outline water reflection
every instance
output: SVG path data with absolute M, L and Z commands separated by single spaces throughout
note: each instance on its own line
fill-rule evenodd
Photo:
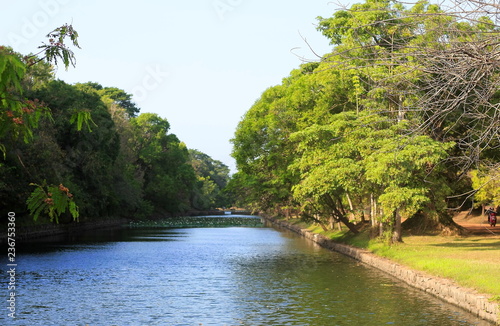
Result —
M 40 244 L 34 247 L 25 247 L 18 260 L 18 319 L 15 325 L 251 325 L 467 325 L 489 325 L 456 308 L 410 288 L 378 271 L 367 267 L 341 255 L 327 251 L 310 242 L 296 236 L 267 228 L 157 229 L 120 230 L 98 234 L 88 234 L 78 239 Z M 0 313 L 0 324 L 5 325 L 8 320 Z
M 348 258 L 320 250 L 310 251 L 307 245 L 300 241 L 287 242 L 287 249 L 276 252 L 271 250 L 269 255 L 257 255 L 237 259 L 234 277 L 239 286 L 236 292 L 235 302 L 239 304 L 239 309 L 246 312 L 243 319 L 249 325 L 279 324 L 294 325 L 383 325 L 392 323 L 402 325 L 467 325 L 476 323 L 464 319 L 459 312 L 448 314 L 456 309 L 432 298 L 422 297 L 422 293 L 415 291 L 377 271 L 358 264 Z

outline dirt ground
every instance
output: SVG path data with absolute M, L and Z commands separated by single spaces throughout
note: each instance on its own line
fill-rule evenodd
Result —
M 454 221 L 458 224 L 470 231 L 472 235 L 493 236 L 500 236 L 500 223 L 497 222 L 496 227 L 490 227 L 487 221 L 487 216 L 479 213 L 473 213 L 469 215 L 467 211 L 458 213 L 454 218 Z

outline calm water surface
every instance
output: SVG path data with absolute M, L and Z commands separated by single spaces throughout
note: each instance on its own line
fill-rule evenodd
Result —
M 102 232 L 59 243 L 47 242 L 19 250 L 17 261 L 17 320 L 7 318 L 6 308 L 0 315 L 0 325 L 104 325 L 326 325 L 482 325 L 490 325 L 454 307 L 408 287 L 378 271 L 367 267 L 339 254 L 327 251 L 306 240 L 287 232 L 279 232 L 271 228 L 210 228 L 156 229 L 128 229 Z M 1 262 L 2 275 L 6 274 L 6 262 L 3 256 Z M 7 277 L 3 277 L 1 287 L 7 288 Z

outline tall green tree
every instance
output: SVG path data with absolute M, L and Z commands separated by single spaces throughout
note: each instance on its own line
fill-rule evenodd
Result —
M 25 145 L 33 140 L 33 133 L 38 126 L 41 118 L 45 116 L 51 118 L 50 111 L 36 99 L 30 101 L 24 93 L 42 80 L 48 81 L 51 76 L 50 64 L 57 65 L 59 59 L 67 69 L 69 65 L 75 65 L 74 53 L 67 43 L 68 37 L 73 46 L 78 47 L 78 34 L 71 25 L 64 24 L 47 34 L 48 42 L 39 46 L 40 52 L 34 55 L 24 56 L 14 53 L 12 49 L 0 46 L 0 150 L 7 159 L 7 151 L 17 151 L 14 147 L 6 148 L 5 143 L 10 141 L 10 145 L 16 144 L 18 138 L 23 138 Z M 66 200 L 62 197 L 55 197 L 51 198 L 42 198 L 38 201 L 32 200 L 29 205 L 31 211 L 40 212 L 40 209 L 50 213 L 52 219 L 56 219 L 67 209 Z M 88 122 L 88 115 L 77 113 L 72 118 L 82 123 Z M 77 209 L 71 197 L 70 213 L 74 218 L 78 218 Z M 1 163 L 0 168 L 4 170 L 9 169 L 9 164 Z M 16 156 L 20 164 L 24 165 L 18 151 Z M 37 191 L 43 188 L 39 187 L 32 194 L 31 199 L 37 196 Z M 62 189 L 68 189 L 61 185 Z M 48 191 L 48 197 L 52 197 Z M 39 215 L 35 212 L 35 217 Z M 41 59 L 38 55 L 42 55 Z
M 429 137 L 422 131 L 413 131 L 413 125 L 421 122 L 421 114 L 412 109 L 418 101 L 419 93 L 411 90 L 422 79 L 421 62 L 414 59 L 407 48 L 425 39 L 420 36 L 424 15 L 438 11 L 437 7 L 424 4 L 411 8 L 419 20 L 414 21 L 400 13 L 407 11 L 402 5 L 390 1 L 370 0 L 363 4 L 353 6 L 351 10 L 339 11 L 330 19 L 320 18 L 320 29 L 336 46 L 333 52 L 324 56 L 321 63 L 305 65 L 291 73 L 281 84 L 266 91 L 244 117 L 235 134 L 233 155 L 236 159 L 239 171 L 236 178 L 241 184 L 235 185 L 255 207 L 265 210 L 290 203 L 304 214 L 325 226 L 330 222 L 341 221 L 354 233 L 358 229 L 350 220 L 354 214 L 371 205 L 372 224 L 384 224 L 394 241 L 401 241 L 400 216 L 410 217 L 423 210 L 444 213 L 445 197 L 449 193 L 443 171 L 436 165 L 445 159 L 453 144 Z M 386 177 L 382 172 L 399 171 L 394 178 Z M 424 183 L 434 184 L 433 191 Z M 275 196 L 281 192 L 286 196 Z
M 194 195 L 192 202 L 193 208 L 204 210 L 205 209 L 212 209 L 220 207 L 225 207 L 231 204 L 228 194 L 224 192 L 230 178 L 229 173 L 230 172 L 229 167 L 224 164 L 220 161 L 212 159 L 210 156 L 197 150 L 190 149 L 189 152 L 190 163 L 196 174 L 198 181 L 198 190 Z
M 45 103 L 51 109 L 53 121 L 46 121 L 45 128 L 54 128 L 54 140 L 62 153 L 61 162 L 65 167 L 67 174 L 59 177 L 65 180 L 65 184 L 74 191 L 75 199 L 81 208 L 81 211 L 86 217 L 96 213 L 108 216 L 117 207 L 115 194 L 111 189 L 112 185 L 113 165 L 117 157 L 119 149 L 119 137 L 107 108 L 95 92 L 84 87 L 69 85 L 62 81 L 52 81 L 44 88 L 36 90 L 32 95 Z M 76 112 L 85 112 L 92 120 L 92 124 L 85 128 L 81 128 L 70 121 Z M 43 172 L 38 178 L 43 180 Z
M 137 162 L 144 174 L 144 198 L 151 203 L 157 212 L 176 213 L 187 211 L 190 207 L 190 198 L 196 183 L 196 176 L 192 167 L 189 163 L 189 157 L 187 147 L 173 134 L 169 134 L 170 125 L 168 121 L 153 113 L 144 113 L 131 120 L 134 131 L 134 150 L 139 154 Z
M 293 70 L 288 77 L 283 79 L 281 84 L 267 89 L 245 115 L 239 124 L 232 141 L 234 145 L 232 155 L 236 160 L 240 176 L 234 179 L 247 184 L 237 185 L 233 182 L 232 186 L 242 189 L 251 188 L 246 197 L 246 205 L 258 209 L 275 213 L 282 211 L 286 215 L 298 204 L 293 199 L 291 189 L 296 182 L 296 178 L 287 167 L 292 163 L 295 150 L 294 145 L 288 140 L 291 134 L 308 126 L 313 123 L 327 123 L 331 114 L 355 108 L 348 100 L 347 85 L 339 82 L 345 78 L 335 71 L 329 70 L 317 63 L 303 64 L 299 69 Z
M 132 100 L 132 95 L 127 93 L 123 90 L 115 87 L 103 87 L 101 84 L 93 82 L 89 82 L 84 84 L 89 87 L 94 88 L 103 99 L 104 103 L 114 104 L 125 110 L 129 117 L 136 117 L 140 110 Z
M 345 224 L 352 231 L 356 233 L 356 228 L 348 219 L 349 195 L 365 199 L 357 209 L 364 210 L 369 194 L 374 194 L 383 212 L 376 218 L 387 225 L 393 241 L 401 241 L 401 214 L 408 217 L 425 208 L 427 204 L 444 205 L 446 190 L 436 175 L 437 171 L 435 167 L 447 154 L 447 150 L 454 144 L 443 144 L 433 140 L 427 136 L 411 136 L 406 133 L 408 127 L 403 122 L 395 124 L 380 115 L 364 114 L 359 115 L 353 112 L 336 114 L 331 124 L 320 126 L 315 125 L 293 134 L 291 139 L 298 142 L 298 157 L 291 167 L 300 173 L 300 182 L 294 188 L 294 194 L 299 201 L 303 203 L 305 209 L 323 218 L 331 217 Z
M 413 128 L 418 134 L 423 132 L 440 141 L 454 141 L 456 145 L 447 168 L 463 178 L 469 169 L 477 164 L 498 167 L 499 130 L 498 89 L 498 69 L 496 52 L 499 29 L 497 21 L 499 6 L 487 1 L 471 1 L 465 7 L 461 1 L 451 1 L 442 7 L 425 1 L 416 1 L 411 8 L 406 8 L 407 3 L 381 0 L 369 0 L 337 12 L 330 18 L 320 18 L 319 30 L 336 46 L 334 54 L 328 58 L 332 65 L 341 66 L 348 70 L 355 69 L 359 72 L 359 80 L 368 85 L 367 97 L 377 96 L 388 104 L 381 110 L 392 111 L 397 108 L 400 116 L 413 119 Z

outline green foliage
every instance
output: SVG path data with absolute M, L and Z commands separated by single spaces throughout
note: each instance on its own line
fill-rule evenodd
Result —
M 475 207 L 487 205 L 496 206 L 500 206 L 500 169 L 489 169 L 485 167 L 475 170 L 470 170 L 470 175 L 473 189 L 475 189 L 474 200 L 474 205 Z
M 341 219 L 346 210 L 345 205 L 348 196 L 361 199 L 373 194 L 380 203 L 385 214 L 380 217 L 381 221 L 390 221 L 396 211 L 410 217 L 431 201 L 443 202 L 445 198 L 438 198 L 430 195 L 432 190 L 435 194 L 441 185 L 432 173 L 438 163 L 446 157 L 446 151 L 454 144 L 443 144 L 424 136 L 415 136 L 404 134 L 404 123 L 394 124 L 383 116 L 368 114 L 343 113 L 334 116 L 331 124 L 322 126 L 315 125 L 291 135 L 290 139 L 297 143 L 299 158 L 289 167 L 300 174 L 300 182 L 293 187 L 294 196 L 298 201 L 308 204 L 303 208 L 327 206 L 337 212 L 337 219 Z M 363 209 L 363 201 L 359 201 L 360 209 Z M 332 197 L 337 200 L 324 200 Z
M 101 97 L 105 103 L 113 104 L 125 110 L 130 117 L 136 117 L 140 110 L 132 101 L 132 95 L 127 93 L 119 88 L 113 87 L 104 87 L 97 83 L 88 82 L 82 85 L 95 89 Z
M 44 104 L 36 100 L 32 101 L 26 99 L 24 94 L 25 92 L 24 83 L 27 70 L 33 78 L 36 68 L 30 69 L 32 66 L 43 67 L 36 63 L 44 59 L 36 59 L 36 55 L 27 56 L 22 58 L 7 47 L 0 46 L 0 138 L 4 138 L 7 133 L 15 137 L 21 136 L 26 143 L 33 139 L 33 130 L 38 127 L 38 123 L 43 116 L 50 117 L 50 113 Z M 46 60 L 57 65 L 58 58 L 62 59 L 63 63 L 66 68 L 71 64 L 75 65 L 73 52 L 66 47 L 65 40 L 67 36 L 74 45 L 78 47 L 78 34 L 71 25 L 63 25 L 47 35 L 49 39 L 49 44 L 45 44 L 39 47 L 45 55 Z M 78 120 L 87 123 L 88 120 L 86 115 L 79 115 Z M 5 154 L 6 149 L 4 144 L 0 144 L 0 149 Z
M 244 206 L 255 207 L 273 214 L 284 210 L 289 211 L 297 205 L 292 196 L 292 187 L 297 181 L 297 176 L 288 168 L 294 159 L 296 152 L 295 145 L 288 141 L 291 134 L 315 123 L 324 124 L 328 122 L 332 114 L 346 110 L 355 109 L 355 105 L 348 101 L 350 83 L 344 84 L 345 79 L 336 71 L 329 69 L 325 66 L 316 63 L 302 65 L 299 69 L 293 70 L 288 78 L 283 79 L 282 84 L 267 89 L 246 114 L 239 124 L 232 141 L 234 146 L 232 155 L 236 160 L 240 176 L 233 182 L 232 187 L 243 189 L 253 189 L 244 195 Z M 248 184 L 238 185 L 234 183 L 243 181 Z
M 149 217 L 153 214 L 170 214 L 192 210 L 195 197 L 201 195 L 213 206 L 225 198 L 223 190 L 228 180 L 229 169 L 201 152 L 197 153 L 210 168 L 195 172 L 186 146 L 174 135 L 168 133 L 170 126 L 167 120 L 153 114 L 146 114 L 136 117 L 139 110 L 132 101 L 131 95 L 115 87 L 104 87 L 96 83 L 70 85 L 54 78 L 51 64 L 75 65 L 74 54 L 65 42 L 69 43 L 78 48 L 78 34 L 71 25 L 64 25 L 47 34 L 48 42 L 40 47 L 41 51 L 36 55 L 22 56 L 5 47 L 0 47 L 0 148 L 5 158 L 0 164 L 0 206 L 24 212 L 27 208 L 20 203 L 27 203 L 29 212 L 35 220 L 45 217 L 52 222 L 67 223 L 81 218 L 90 219 L 123 216 L 141 219 Z M 35 186 L 32 192 L 28 184 Z
M 209 156 L 197 150 L 191 149 L 189 151 L 189 158 L 191 166 L 192 166 L 197 177 L 197 189 L 192 200 L 193 207 L 202 210 L 211 209 L 221 207 L 226 207 L 232 204 L 227 192 L 224 192 L 230 179 L 229 172 L 229 168 L 221 162 L 213 159 Z
M 24 90 L 22 86 L 22 82 L 26 71 L 26 66 L 18 55 L 14 53 L 9 49 L 4 47 L 0 47 L 0 139 L 4 139 L 7 137 L 14 139 L 21 138 L 26 142 L 30 141 L 33 136 L 33 129 L 37 128 L 39 121 L 42 116 L 49 116 L 49 112 L 41 102 L 28 100 L 24 96 Z M 7 150 L 4 143 L 0 143 L 0 149 L 5 156 Z
M 72 25 L 65 24 L 55 29 L 45 36 L 49 38 L 48 42 L 38 47 L 44 55 L 44 56 L 41 60 L 45 59 L 48 62 L 53 63 L 56 65 L 58 64 L 58 60 L 61 60 L 67 70 L 70 64 L 75 67 L 76 61 L 73 51 L 69 48 L 65 42 L 67 37 L 75 47 L 80 48 L 78 41 L 78 33 L 74 29 Z
M 25 95 L 51 108 L 51 118 L 40 118 L 40 128 L 33 130 L 33 140 L 27 143 L 8 138 L 5 164 L 0 166 L 0 182 L 6 186 L 1 189 L 12 189 L 15 195 L 10 191 L 0 192 L 0 200 L 5 207 L 17 207 L 17 202 L 29 202 L 30 212 L 36 220 L 45 215 L 51 221 L 65 223 L 73 220 L 72 214 L 78 214 L 84 218 L 104 218 L 108 216 L 123 216 L 143 219 L 155 214 L 175 213 L 187 211 L 194 208 L 195 198 L 202 196 L 210 201 L 206 204 L 211 207 L 226 197 L 222 190 L 228 182 L 229 169 L 201 152 L 197 152 L 200 171 L 195 172 L 186 146 L 175 135 L 169 134 L 169 121 L 154 114 L 146 114 L 131 119 L 128 113 L 95 89 L 84 84 L 69 85 L 62 81 L 49 80 L 40 85 L 32 85 Z M 30 183 L 45 184 L 38 180 L 46 180 L 53 184 L 62 183 L 71 189 L 76 201 L 69 201 L 65 211 L 63 198 L 49 186 L 37 186 L 32 193 L 25 186 Z M 45 201 L 49 192 L 53 194 L 54 206 Z M 202 176 L 206 173 L 207 178 L 203 181 Z
M 410 217 L 418 213 L 434 218 L 442 217 L 454 192 L 465 191 L 467 182 L 461 181 L 457 168 L 448 157 L 466 153 L 463 138 L 476 139 L 481 122 L 471 125 L 472 120 L 460 114 L 466 107 L 456 111 L 443 108 L 443 115 L 432 119 L 427 114 L 431 101 L 423 108 L 421 100 L 430 79 L 438 80 L 426 71 L 426 63 L 415 49 L 433 47 L 440 49 L 453 46 L 446 40 L 477 41 L 484 39 L 482 33 L 492 29 L 489 19 L 479 19 L 476 23 L 460 22 L 454 17 L 444 14 L 438 6 L 421 1 L 408 10 L 399 3 L 385 0 L 368 0 L 349 9 L 337 11 L 331 18 L 319 18 L 319 29 L 335 46 L 332 53 L 324 55 L 320 63 L 303 65 L 294 71 L 278 85 L 267 89 L 244 116 L 235 132 L 233 154 L 239 171 L 229 185 L 237 192 L 241 201 L 252 208 L 276 214 L 284 214 L 279 208 L 284 207 L 324 225 L 339 221 L 347 223 L 361 212 L 374 223 L 387 223 L 389 236 L 399 224 L 400 216 Z M 481 154 L 493 165 L 498 163 L 497 134 L 488 138 L 473 140 L 478 144 L 482 141 L 488 141 Z M 491 109 L 485 116 L 494 119 L 496 110 Z M 451 89 L 447 94 L 463 94 L 460 89 Z M 454 224 L 443 217 L 438 221 L 447 225 Z M 441 90 L 439 82 L 428 90 Z M 471 96 L 467 101 L 477 100 Z
M 92 130 L 90 127 L 90 123 L 91 123 L 96 126 L 97 126 L 93 120 L 92 121 L 91 113 L 88 111 L 76 111 L 71 117 L 69 122 L 73 124 L 76 123 L 77 129 L 78 131 L 82 130 L 84 123 L 87 128 L 87 129 L 90 133 Z
M 396 34 L 405 35 L 400 31 L 396 31 L 399 25 L 394 21 L 395 15 L 391 7 L 396 3 L 386 0 L 369 0 L 364 3 L 352 5 L 351 10 L 344 10 L 338 11 L 330 18 L 325 19 L 321 17 L 317 17 L 320 21 L 318 28 L 323 34 L 331 40 L 331 44 L 342 45 L 348 47 L 352 47 L 355 45 L 364 45 L 383 46 L 388 34 Z M 382 23 L 386 20 L 387 24 Z
M 155 114 L 149 113 L 144 113 L 130 120 L 133 131 L 133 147 L 137 155 L 137 162 L 144 174 L 144 198 L 153 204 L 156 210 L 176 213 L 187 211 L 191 206 L 190 198 L 196 183 L 196 176 L 192 167 L 189 163 L 189 155 L 186 147 L 174 134 L 167 134 L 170 127 L 169 122 Z
M 36 221 L 41 214 L 46 214 L 49 218 L 51 222 L 54 221 L 59 224 L 59 218 L 62 214 L 69 213 L 73 219 L 73 220 L 78 221 L 79 213 L 78 207 L 74 201 L 73 196 L 69 191 L 69 189 L 60 184 L 59 186 L 51 185 L 40 185 L 31 183 L 31 185 L 36 187 L 27 201 L 28 209 L 34 220 Z
M 1 47 L 0 58 L 0 75 L 1 79 L 0 89 L 2 97 L 2 104 L 6 106 L 6 101 L 10 100 L 16 95 L 14 92 L 18 93 L 22 91 L 21 84 L 22 77 L 23 77 L 26 70 L 25 66 L 21 59 L 10 50 L 4 47 Z M 11 92 L 15 94 L 10 95 Z

